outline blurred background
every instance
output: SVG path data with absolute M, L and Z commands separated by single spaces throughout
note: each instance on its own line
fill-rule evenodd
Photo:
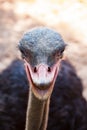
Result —
M 83 95 L 87 98 L 87 0 L 0 0 L 0 74 L 15 58 L 20 57 L 19 54 L 17 47 L 17 44 L 20 39 L 24 33 L 25 32 L 34 27 L 42 26 L 46 26 L 54 29 L 60 33 L 65 41 L 68 45 L 65 52 L 65 58 L 68 58 L 75 67 L 77 71 L 78 74 L 82 80 L 84 87 Z

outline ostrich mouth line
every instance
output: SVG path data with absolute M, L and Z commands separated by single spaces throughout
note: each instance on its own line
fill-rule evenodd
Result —
M 40 90 L 44 90 L 49 89 L 52 83 L 44 84 L 46 83 L 37 84 L 32 81 L 33 86 L 36 86 L 34 87 Z
M 41 100 L 43 99 L 44 100 L 48 98 L 51 94 L 53 90 L 56 77 L 57 73 L 56 71 L 55 71 L 53 79 L 52 78 L 51 82 L 47 83 L 39 83 L 41 84 L 34 83 L 34 82 L 31 76 L 30 71 L 29 73 L 30 77 L 30 81 L 32 85 L 31 88 L 33 92 L 36 96 L 37 97 Z
M 56 78 L 53 78 L 53 79 L 50 83 L 46 84 L 45 83 L 41 84 L 34 83 L 32 79 L 31 77 L 30 81 L 31 79 L 32 87 L 31 86 L 32 90 L 36 96 L 37 97 L 40 99 L 47 99 L 50 95 L 53 89 L 54 85 L 54 79 Z M 54 75 L 54 77 L 55 77 L 55 76 Z
M 41 91 L 47 90 L 50 89 L 51 85 L 52 86 L 54 80 L 50 81 L 52 82 L 46 83 L 39 83 L 41 84 L 34 83 L 34 82 L 31 77 L 30 75 L 30 77 L 31 81 L 34 88 L 39 89 Z M 53 79 L 54 79 L 54 78 L 53 77 Z
M 52 72 L 49 72 L 48 76 L 50 76 L 48 78 L 44 77 L 43 76 L 43 72 L 40 76 L 42 75 L 43 78 L 39 78 L 41 79 L 37 78 L 37 74 L 35 79 L 35 73 L 34 75 L 33 70 L 30 66 L 29 63 L 25 62 L 25 67 L 27 75 L 28 80 L 30 84 L 30 88 L 32 91 L 36 96 L 37 97 L 39 97 L 39 99 L 46 99 L 52 92 L 56 78 L 58 73 L 58 69 L 57 64 L 55 66 Z M 51 73 L 51 77 L 50 75 Z

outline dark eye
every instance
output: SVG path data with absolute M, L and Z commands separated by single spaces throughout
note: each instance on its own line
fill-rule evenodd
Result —
M 25 51 L 21 48 L 19 48 L 19 49 L 21 53 L 21 56 L 24 60 L 25 56 Z
M 63 57 L 63 53 L 65 49 L 65 47 L 63 48 L 61 48 L 58 55 L 59 55 L 60 59 L 61 58 Z
M 60 50 L 60 54 L 62 54 L 64 52 L 64 48 L 63 48 Z
M 64 57 L 63 56 L 63 52 L 61 53 L 60 54 L 60 58 Z
M 60 53 L 60 58 L 64 57 L 63 56 L 63 53 L 64 51 L 63 49 Z
M 58 60 L 62 58 L 63 56 L 63 50 L 61 51 L 59 51 L 55 53 L 55 57 L 57 61 Z

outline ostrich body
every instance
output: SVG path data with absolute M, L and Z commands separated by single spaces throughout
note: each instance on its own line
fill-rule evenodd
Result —
M 24 71 L 23 63 L 20 61 L 14 61 L 10 67 L 1 73 L 0 78 L 0 85 L 2 90 L 1 93 L 1 97 L 2 101 L 0 103 L 2 107 L 0 109 L 0 121 L 1 125 L 0 126 L 0 130 L 24 130 L 24 126 L 26 130 L 87 130 L 87 104 L 85 100 L 82 96 L 82 85 L 80 80 L 77 76 L 75 72 L 75 69 L 71 66 L 69 62 L 65 61 L 61 61 L 61 58 L 63 54 L 63 52 L 65 48 L 65 44 L 63 40 L 60 35 L 56 32 L 50 29 L 46 28 L 37 28 L 33 30 L 32 30 L 24 35 L 22 39 L 20 40 L 19 45 L 18 45 L 25 63 L 25 69 Z M 29 96 L 28 95 L 28 83 L 29 85 Z M 3 83 L 7 84 L 5 85 L 7 86 L 3 87 Z M 25 116 L 26 118 L 26 128 L 25 125 Z M 27 114 L 25 114 L 26 112 L 26 106 L 27 108 Z M 27 99 L 28 101 L 28 108 L 27 105 Z M 27 77 L 26 79 L 26 74 L 27 72 Z M 26 69 L 26 73 L 25 72 Z
M 48 112 L 50 97 L 53 90 L 54 85 L 57 75 L 59 68 L 60 59 L 65 48 L 65 44 L 60 35 L 54 31 L 46 28 L 38 28 L 40 29 L 35 29 L 25 34 L 19 43 L 19 50 L 21 51 L 22 55 L 23 59 L 24 57 L 26 71 L 29 83 L 30 83 L 30 90 L 28 106 L 27 113 L 26 125 L 26 129 L 24 130 L 46 130 L 47 126 L 48 116 Z M 55 41 L 55 44 L 52 42 Z

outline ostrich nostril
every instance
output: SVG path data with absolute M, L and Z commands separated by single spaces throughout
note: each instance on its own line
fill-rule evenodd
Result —
M 51 69 L 52 68 L 48 67 L 48 72 L 51 72 Z
M 37 71 L 37 68 L 35 66 L 34 68 L 34 73 L 38 72 Z

